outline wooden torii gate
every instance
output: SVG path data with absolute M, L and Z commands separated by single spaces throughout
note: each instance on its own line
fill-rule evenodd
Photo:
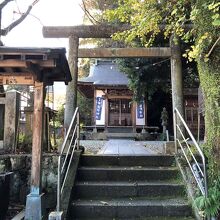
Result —
M 43 36 L 46 38 L 69 38 L 69 63 L 73 81 L 67 86 L 67 93 L 71 86 L 73 91 L 70 97 L 67 97 L 66 104 L 66 112 L 72 110 L 72 114 L 73 114 L 77 101 L 77 91 L 78 69 L 78 58 L 108 58 L 131 57 L 170 57 L 171 67 L 172 100 L 173 106 L 173 111 L 176 107 L 182 115 L 184 115 L 183 96 L 182 66 L 181 60 L 180 41 L 174 42 L 173 35 L 170 39 L 170 47 L 144 48 L 107 48 L 85 49 L 79 49 L 79 38 L 110 38 L 113 33 L 127 29 L 128 29 L 128 26 L 121 26 L 121 27 L 106 25 L 81 25 L 79 26 L 65 26 L 47 26 L 43 27 Z M 72 118 L 65 118 L 65 125 L 67 128 Z

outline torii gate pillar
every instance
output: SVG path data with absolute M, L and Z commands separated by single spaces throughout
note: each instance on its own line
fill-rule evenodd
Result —
M 177 108 L 180 113 L 183 117 L 184 119 L 184 114 L 183 95 L 183 83 L 182 68 L 181 53 L 180 46 L 180 42 L 179 38 L 175 36 L 171 36 L 170 40 L 171 54 L 171 78 L 172 92 L 172 96 L 173 114 L 174 117 L 174 109 Z M 177 123 L 180 127 L 181 125 L 181 124 L 178 120 Z M 174 130 L 175 132 L 175 128 L 174 126 Z M 174 125 L 175 127 L 175 122 Z
M 71 74 L 72 78 L 72 81 L 68 83 L 68 85 L 66 91 L 66 102 L 65 107 L 64 122 L 64 126 L 65 130 L 67 130 L 70 124 L 72 117 L 77 106 L 77 91 L 78 71 L 78 56 L 79 38 L 76 36 L 70 36 L 69 39 L 69 52 L 68 61 Z

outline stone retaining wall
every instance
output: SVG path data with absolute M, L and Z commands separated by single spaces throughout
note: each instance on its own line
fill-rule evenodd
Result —
M 26 200 L 26 196 L 30 191 L 30 185 L 31 163 L 31 154 L 11 154 L 9 155 L 0 155 L 0 173 L 9 172 L 9 171 L 13 172 L 11 179 L 10 194 L 10 201 L 16 203 L 25 204 Z M 53 153 L 43 154 L 42 169 L 42 188 L 46 195 L 46 205 L 48 208 L 54 207 L 56 203 L 56 196 L 57 176 L 58 154 Z

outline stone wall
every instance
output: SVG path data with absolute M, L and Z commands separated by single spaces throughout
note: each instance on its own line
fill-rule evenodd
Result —
M 31 154 L 25 154 L 15 155 L 11 154 L 9 155 L 0 155 L 0 173 L 9 172 L 13 172 L 11 177 L 10 196 L 10 201 L 16 203 L 25 204 L 26 200 L 26 196 L 30 191 L 30 185 L 31 163 Z M 46 195 L 46 204 L 47 208 L 55 207 L 56 201 L 57 172 L 58 155 L 54 153 L 43 154 L 43 158 L 42 167 L 43 168 L 42 175 L 42 188 Z

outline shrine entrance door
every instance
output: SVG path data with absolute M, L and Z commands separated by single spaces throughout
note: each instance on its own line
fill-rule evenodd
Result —
M 109 106 L 108 110 L 109 116 L 109 126 L 132 126 L 132 100 L 130 99 L 120 99 L 114 98 L 116 99 L 110 99 L 108 100 Z

